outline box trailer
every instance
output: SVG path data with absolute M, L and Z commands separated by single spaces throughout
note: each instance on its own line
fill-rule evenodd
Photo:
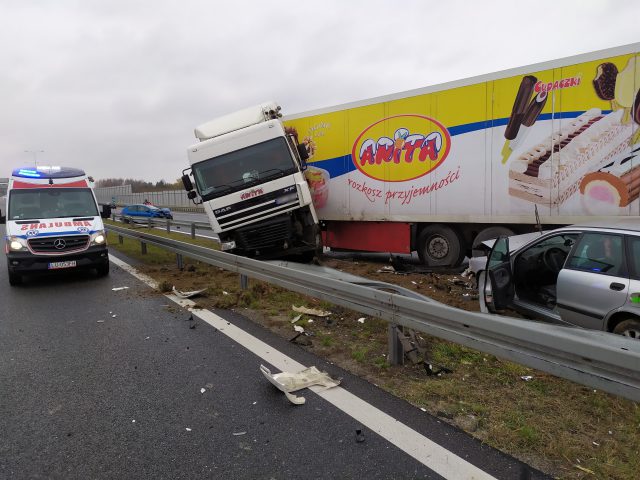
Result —
M 396 94 L 283 117 L 285 126 L 306 145 L 309 157 L 305 173 L 322 230 L 324 245 L 333 249 L 404 253 L 417 252 L 424 263 L 430 266 L 457 265 L 483 241 L 504 234 L 532 232 L 537 226 L 563 225 L 612 216 L 639 216 L 640 183 L 640 43 L 624 46 Z

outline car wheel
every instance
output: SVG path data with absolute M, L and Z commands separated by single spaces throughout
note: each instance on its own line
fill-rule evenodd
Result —
M 430 267 L 439 266 L 458 266 L 464 257 L 464 251 L 460 237 L 453 229 L 445 225 L 436 225 L 429 225 L 422 230 L 418 238 L 418 254 L 422 263 Z
M 99 277 L 103 277 L 108 275 L 110 270 L 110 262 L 106 262 L 105 264 L 100 265 L 96 268 L 97 276 Z
M 16 286 L 22 284 L 22 277 L 20 274 L 14 273 L 9 271 L 8 274 L 9 278 L 9 282 L 11 286 Z
M 624 320 L 617 324 L 613 331 L 613 333 L 619 334 L 631 338 L 636 339 L 640 339 L 640 319 L 634 318 L 630 319 Z

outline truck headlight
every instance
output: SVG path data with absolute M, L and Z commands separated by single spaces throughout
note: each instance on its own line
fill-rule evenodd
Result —
M 92 235 L 91 244 L 94 245 L 102 245 L 106 244 L 106 237 L 104 231 L 97 231 Z

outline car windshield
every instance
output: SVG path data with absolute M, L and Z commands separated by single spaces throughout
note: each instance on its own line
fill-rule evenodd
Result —
M 285 138 L 281 137 L 271 140 L 194 164 L 192 168 L 198 190 L 204 201 L 255 185 L 271 179 L 280 177 L 296 172 L 297 168 Z
M 28 220 L 44 218 L 60 218 L 90 216 L 97 216 L 98 212 L 96 202 L 90 189 L 86 188 L 29 188 L 31 189 L 12 190 L 9 195 L 8 218 L 12 220 Z

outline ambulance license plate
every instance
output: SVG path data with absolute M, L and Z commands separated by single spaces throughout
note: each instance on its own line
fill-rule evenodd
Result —
M 60 269 L 76 267 L 76 262 L 75 260 L 73 261 L 69 261 L 53 262 L 49 263 L 48 268 L 49 269 Z

